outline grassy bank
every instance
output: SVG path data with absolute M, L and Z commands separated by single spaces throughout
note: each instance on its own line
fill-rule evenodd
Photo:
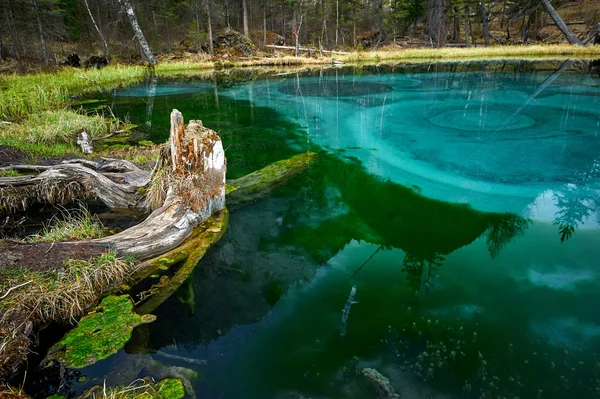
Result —
M 438 49 L 426 48 L 398 50 L 352 53 L 335 58 L 345 62 L 374 62 L 390 60 L 407 61 L 424 60 L 485 60 L 508 59 L 565 59 L 569 58 L 588 59 L 600 58 L 600 46 L 590 46 L 586 47 L 567 45 L 530 45 L 520 46 L 501 46 L 458 48 L 444 48 Z
M 98 115 L 85 115 L 67 108 L 83 94 L 112 89 L 142 81 L 148 69 L 137 65 L 112 65 L 100 70 L 93 69 L 87 70 L 67 68 L 53 73 L 38 73 L 27 75 L 0 75 L 0 120 L 13 123 L 0 125 L 0 145 L 13 147 L 35 156 L 62 156 L 70 152 L 78 153 L 76 141 L 77 133 L 84 129 L 93 137 L 106 135 L 120 128 L 116 120 Z M 433 49 L 429 48 L 392 50 L 371 52 L 355 52 L 334 56 L 339 60 L 349 64 L 393 62 L 455 61 L 509 59 L 563 59 L 570 58 L 589 59 L 600 58 L 600 46 L 586 47 L 566 45 L 532 45 L 528 46 L 503 46 Z M 264 68 L 303 67 L 331 65 L 331 57 L 311 57 L 273 56 L 234 60 L 209 60 L 195 55 L 186 59 L 158 64 L 156 71 L 159 75 L 200 71 L 210 72 L 215 69 L 258 67 Z

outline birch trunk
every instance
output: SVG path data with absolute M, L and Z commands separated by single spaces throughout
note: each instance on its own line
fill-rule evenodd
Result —
M 147 60 L 151 66 L 156 65 L 156 60 L 144 35 L 138 22 L 135 12 L 131 3 L 129 0 L 117 0 L 126 13 L 144 56 Z
M 88 0 L 84 0 L 84 4 L 89 15 L 93 25 L 99 36 L 101 41 L 103 55 L 108 61 L 109 59 L 109 55 L 108 46 L 104 36 L 93 15 L 89 6 Z
M 582 42 L 572 33 L 551 4 L 549 0 L 541 0 L 541 1 L 549 15 L 556 24 L 561 31 L 566 37 L 570 44 L 577 45 L 582 45 Z

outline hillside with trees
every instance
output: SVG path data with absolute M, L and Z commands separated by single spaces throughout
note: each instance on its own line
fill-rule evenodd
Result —
M 153 52 L 158 54 L 184 52 L 213 53 L 213 36 L 227 28 L 243 33 L 258 46 L 277 44 L 309 46 L 316 49 L 369 50 L 386 46 L 464 46 L 542 42 L 546 43 L 569 42 L 573 44 L 592 43 L 597 39 L 597 26 L 600 21 L 600 0 L 568 1 L 528 0 L 313 0 L 7 0 L 0 0 L 0 58 L 23 59 L 50 64 L 64 60 L 67 55 L 74 52 L 83 56 L 96 54 L 132 62 L 148 58 L 148 49 L 136 38 L 131 22 L 139 26 Z M 552 14 L 560 15 L 563 19 L 557 24 Z M 564 27 L 569 33 L 561 33 Z

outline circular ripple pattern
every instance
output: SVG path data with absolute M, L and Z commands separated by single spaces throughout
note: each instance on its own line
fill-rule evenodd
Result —
M 512 112 L 500 110 L 487 110 L 481 111 L 476 109 L 472 110 L 463 110 L 452 110 L 444 111 L 429 118 L 429 122 L 436 126 L 458 130 L 480 132 L 486 132 L 501 131 L 521 129 L 533 126 L 536 123 L 534 119 L 525 115 L 519 114 Z
M 388 85 L 379 83 L 359 82 L 345 81 L 326 80 L 319 82 L 294 84 L 296 83 L 290 83 L 279 88 L 280 93 L 292 95 L 314 97 L 340 97 L 359 96 L 386 93 L 394 90 Z

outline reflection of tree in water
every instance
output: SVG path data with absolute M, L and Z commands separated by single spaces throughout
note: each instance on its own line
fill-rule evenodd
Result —
M 527 219 L 515 214 L 513 214 L 506 217 L 490 223 L 490 226 L 487 231 L 486 245 L 491 257 L 496 258 L 505 246 L 516 238 L 524 233 L 526 229 L 530 226 L 531 220 Z
M 588 218 L 600 210 L 600 197 L 598 191 L 589 187 L 572 185 L 567 185 L 563 191 L 553 193 L 553 197 L 557 202 L 557 206 L 559 209 L 555 214 L 553 224 L 558 226 L 561 243 L 570 239 L 575 230 Z
M 403 270 L 406 274 L 407 282 L 408 286 L 417 294 L 420 293 L 423 284 L 427 293 L 432 285 L 431 279 L 435 276 L 435 273 L 443 263 L 445 259 L 441 254 L 436 253 L 420 255 L 411 254 L 407 253 L 404 258 L 403 263 Z

